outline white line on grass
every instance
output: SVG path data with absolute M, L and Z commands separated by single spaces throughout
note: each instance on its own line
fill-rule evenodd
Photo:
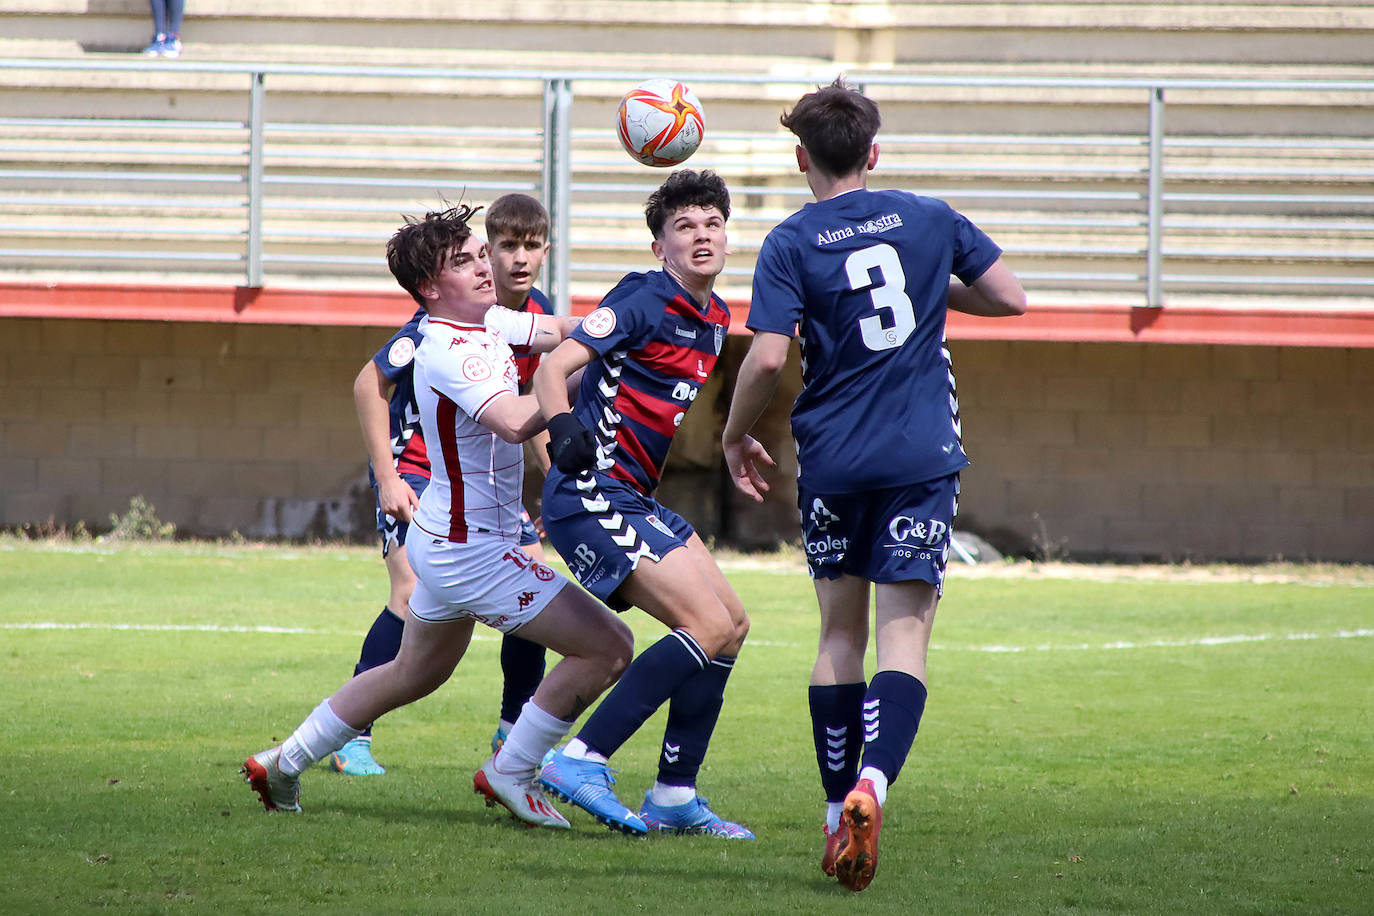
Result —
M 1184 640 L 1118 641 L 1096 644 L 1085 643 L 1064 645 L 1009 646 L 1005 645 L 959 646 L 935 644 L 931 648 L 942 651 L 965 651 L 989 653 L 1008 653 L 1206 647 L 1270 641 L 1302 641 L 1374 637 L 1374 629 L 1362 628 L 1331 633 L 1245 634 L 1196 638 Z M 33 622 L 0 624 L 0 630 L 84 630 L 174 632 L 243 633 L 284 635 L 363 636 L 362 631 L 344 631 L 272 626 L 230 626 L 210 624 L 154 624 Z M 763 647 L 796 648 L 802 644 L 750 639 L 749 645 Z M 475 640 L 498 639 L 494 634 L 474 634 Z

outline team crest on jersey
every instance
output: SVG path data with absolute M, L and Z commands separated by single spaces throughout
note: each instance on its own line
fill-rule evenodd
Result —
M 616 327 L 616 316 L 614 311 L 606 307 L 599 307 L 593 311 L 582 321 L 581 326 L 584 332 L 594 338 L 603 338 L 609 335 Z
M 401 337 L 394 341 L 388 352 L 388 362 L 395 367 L 402 367 L 410 363 L 413 358 L 415 350 L 415 343 L 409 337 Z
M 657 515 L 645 515 L 646 519 L 653 528 L 670 537 L 674 536 L 672 531 Z
M 718 325 L 714 327 L 714 340 L 715 352 L 718 357 L 721 353 L 725 336 L 725 330 L 724 326 Z
M 474 382 L 480 382 L 489 379 L 492 374 L 490 363 L 478 356 L 468 356 L 462 363 L 461 370 L 464 377 L 468 380 Z

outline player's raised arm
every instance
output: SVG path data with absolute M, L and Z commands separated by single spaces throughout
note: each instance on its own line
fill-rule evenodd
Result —
M 983 317 L 1009 317 L 1024 314 L 1027 307 L 1026 295 L 1019 280 L 999 257 L 978 279 L 968 286 L 954 278 L 950 279 L 948 306 L 951 310 Z
M 402 521 L 409 522 L 418 500 L 413 489 L 398 475 L 391 450 L 389 400 L 392 384 L 383 374 L 374 361 L 369 360 L 363 367 L 356 378 L 353 387 L 354 399 L 364 441 L 378 486 L 378 505 L 383 512 Z
M 722 446 L 732 481 L 739 490 L 759 503 L 770 488 L 758 466 L 775 467 L 775 462 L 761 444 L 748 434 L 772 399 L 784 369 L 792 339 L 784 335 L 766 332 L 756 332 L 748 352 L 741 365 L 722 437 Z
M 545 422 L 537 401 L 532 395 L 520 395 L 506 394 L 496 398 L 475 419 L 505 441 L 513 443 L 522 443 L 545 428 Z
M 533 389 L 543 415 L 547 417 L 550 439 L 548 450 L 552 462 L 565 473 L 574 474 L 592 467 L 596 461 L 596 442 L 594 436 L 572 415 L 568 384 L 569 378 L 591 362 L 597 354 L 589 347 L 573 338 L 565 341 L 543 359 L 533 378 Z

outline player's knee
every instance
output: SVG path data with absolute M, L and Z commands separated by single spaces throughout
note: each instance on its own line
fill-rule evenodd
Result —
M 633 659 L 634 649 L 633 634 L 627 624 L 617 618 L 612 621 L 614 625 L 600 646 L 604 665 L 610 674 L 612 681 L 618 678 Z

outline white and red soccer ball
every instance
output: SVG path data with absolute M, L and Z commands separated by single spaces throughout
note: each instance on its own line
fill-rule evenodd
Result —
M 644 81 L 624 95 L 620 103 L 617 119 L 617 133 L 624 148 L 636 160 L 648 166 L 667 167 L 682 163 L 696 151 L 704 135 L 704 114 L 702 106 L 695 94 L 683 83 L 669 79 L 656 78 Z

